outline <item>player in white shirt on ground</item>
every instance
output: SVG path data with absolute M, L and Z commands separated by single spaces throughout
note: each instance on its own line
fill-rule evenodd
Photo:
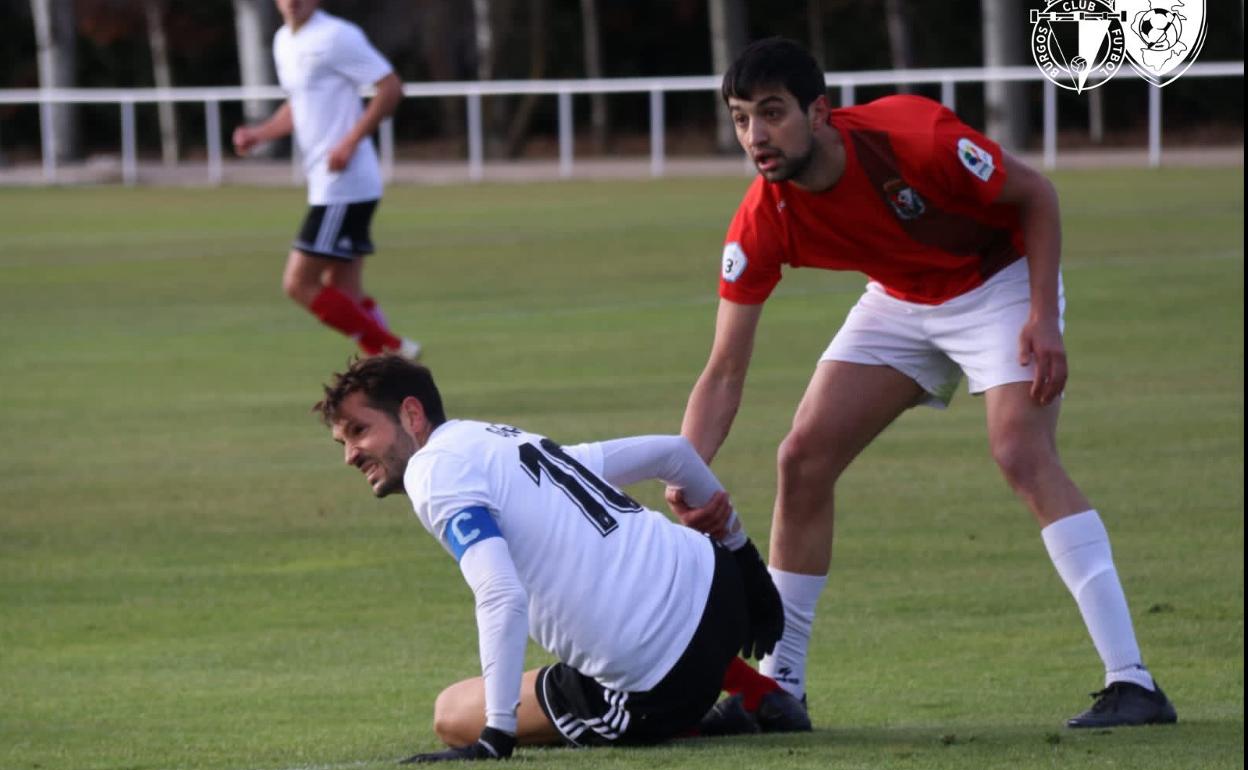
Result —
M 447 419 L 430 371 L 397 355 L 361 359 L 333 378 L 317 408 L 345 452 L 345 461 L 363 473 L 377 498 L 405 490 L 421 523 L 455 559 L 475 596 L 482 676 L 452 685 L 440 695 L 435 710 L 435 731 L 453 749 L 410 758 L 417 762 L 508 757 L 517 743 L 592 745 L 652 743 L 692 732 L 716 700 L 727 673 L 740 650 L 759 656 L 773 647 L 784 626 L 779 598 L 754 547 L 731 511 L 722 544 L 638 504 L 618 487 L 651 477 L 681 488 L 691 505 L 730 507 L 721 485 L 685 439 L 675 436 L 648 436 L 562 447 L 550 439 L 506 425 Z M 537 671 L 522 671 L 528 635 L 560 660 Z M 805 720 L 800 704 L 781 689 L 774 690 Z
M 366 354 L 395 351 L 414 359 L 420 355 L 419 344 L 392 334 L 375 302 L 362 288 L 363 257 L 374 251 L 369 228 L 383 188 L 377 154 L 370 137 L 382 120 L 393 113 L 401 97 L 401 83 L 388 62 L 369 42 L 358 26 L 317 9 L 318 0 L 275 0 L 285 23 L 276 34 L 273 48 L 279 82 L 289 97 L 269 119 L 258 125 L 237 127 L 232 138 L 236 151 L 244 156 L 256 145 L 294 133 L 308 184 L 308 212 L 289 254 L 282 281 L 285 294 L 317 316 L 325 324 L 356 340 Z M 371 85 L 376 91 L 366 110 L 361 104 L 360 89 Z

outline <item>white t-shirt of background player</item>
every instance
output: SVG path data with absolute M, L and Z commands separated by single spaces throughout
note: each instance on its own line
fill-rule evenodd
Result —
M 301 154 L 308 185 L 308 201 L 312 206 L 380 199 L 382 191 L 382 180 L 377 155 L 371 139 L 366 137 L 358 145 L 347 167 L 341 172 L 329 172 L 327 155 L 358 121 L 363 112 L 360 88 L 374 84 L 392 71 L 390 64 L 369 42 L 358 26 L 318 10 L 294 33 L 284 24 L 275 35 L 273 50 L 279 83 L 288 96 L 294 124 L 294 136 Z
M 601 478 L 603 455 L 598 443 L 561 447 L 545 438 L 513 427 L 453 419 L 436 428 L 428 443 L 409 460 L 404 483 L 420 522 L 452 553 L 453 518 L 466 508 L 485 507 L 496 522 L 528 597 L 529 633 L 538 644 L 564 662 L 612 690 L 637 692 L 652 689 L 681 657 L 700 622 L 713 577 L 714 553 L 709 538 L 639 505 Z

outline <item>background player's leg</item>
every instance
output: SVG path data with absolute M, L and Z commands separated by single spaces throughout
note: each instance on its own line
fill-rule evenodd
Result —
M 1062 468 L 1056 448 L 1056 430 L 1060 401 L 1042 407 L 1029 397 L 1030 382 L 1015 382 L 985 391 L 990 444 L 994 458 L 1011 487 L 1024 501 L 1042 527 L 1041 534 L 1054 566 L 1076 601 L 1088 631 L 1104 665 L 1106 687 L 1118 681 L 1133 684 L 1154 692 L 1154 681 L 1142 661 L 1125 595 L 1113 560 L 1108 535 L 1098 513 Z M 1140 703 L 1142 710 L 1160 717 L 1174 709 L 1164 701 Z
M 836 480 L 857 455 L 894 419 L 919 400 L 923 392 L 916 382 L 893 368 L 836 361 L 821 361 L 796 412 L 792 429 L 778 448 L 778 488 L 770 540 L 770 569 L 785 606 L 785 632 L 775 652 L 760 663 L 760 670 L 800 699 L 805 693 L 805 662 L 815 607 L 827 577 L 832 547 L 834 514 L 833 493 Z
M 321 277 L 321 284 L 328 286 L 333 286 L 349 296 L 358 303 L 362 305 L 365 297 L 362 278 L 364 259 L 361 255 L 349 261 L 329 260 Z
M 361 255 L 350 261 L 330 260 L 321 277 L 324 286 L 337 289 L 354 300 L 378 329 L 387 334 L 392 334 L 385 316 L 374 298 L 366 294 L 363 285 L 364 256 Z M 397 350 L 400 354 L 412 359 L 419 358 L 421 350 L 420 344 L 410 340 L 395 337 L 400 340 L 397 348 L 386 346 L 386 350 Z M 367 352 L 373 352 L 366 347 L 361 336 L 361 346 Z
M 389 350 L 400 350 L 403 341 L 377 324 L 352 296 L 333 285 L 325 283 L 325 277 L 331 273 L 339 261 L 314 255 L 295 249 L 290 252 L 283 275 L 283 290 L 289 297 L 309 310 L 326 325 L 357 341 L 361 348 L 370 355 Z
M 484 680 L 479 676 L 452 684 L 440 693 L 435 703 L 434 729 L 439 738 L 447 745 L 453 747 L 466 746 L 476 741 L 485 725 L 485 699 Z M 562 738 L 540 707 L 535 692 L 538 670 L 530 670 L 523 674 L 518 712 L 517 741 L 519 745 L 543 745 L 562 744 Z

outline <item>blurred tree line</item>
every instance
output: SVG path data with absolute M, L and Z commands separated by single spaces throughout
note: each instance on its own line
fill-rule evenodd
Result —
M 1031 64 L 1027 8 L 1044 6 L 1039 0 L 448 0 L 322 0 L 322 9 L 358 23 L 406 82 L 425 81 L 699 75 L 721 71 L 746 41 L 781 34 L 806 44 L 828 71 Z M 65 87 L 205 86 L 273 83 L 270 41 L 281 20 L 269 0 L 0 0 L 0 88 L 35 88 L 43 82 Z M 1092 142 L 1139 141 L 1146 109 L 1146 88 L 1125 66 L 1122 75 L 1088 94 L 1060 93 L 1059 113 L 1064 131 Z M 1242 140 L 1243 78 L 1190 79 L 1165 89 L 1167 142 L 1185 130 L 1204 141 L 1212 131 Z M 999 86 L 965 85 L 957 89 L 959 113 L 1015 147 L 1034 142 L 1041 90 L 1037 83 Z M 489 153 L 494 156 L 551 153 L 557 108 L 552 97 L 494 97 L 485 100 Z M 622 151 L 645 140 L 648 117 L 645 94 L 576 98 L 578 152 Z M 406 146 L 429 145 L 431 156 L 463 151 L 463 99 L 408 99 L 395 120 L 396 139 Z M 732 147 L 731 132 L 711 95 L 669 95 L 666 110 L 671 150 L 710 151 Z M 138 130 L 144 147 L 160 146 L 166 160 L 203 150 L 203 108 L 195 104 L 141 110 Z M 96 151 L 116 152 L 119 131 L 116 105 L 86 105 L 57 112 L 58 156 L 77 157 Z M 1243 3 L 1209 0 L 1210 28 L 1200 61 L 1243 59 Z M 0 106 L 0 152 L 39 152 L 38 110 L 31 106 Z M 242 120 L 257 120 L 275 105 L 223 104 L 225 131 Z M 858 103 L 893 91 L 860 88 Z M 933 87 L 914 89 L 938 97 Z

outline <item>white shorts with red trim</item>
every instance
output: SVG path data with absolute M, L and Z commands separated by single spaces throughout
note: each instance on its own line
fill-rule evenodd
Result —
M 1019 334 L 1030 313 L 1030 290 L 1027 259 L 1021 258 L 991 277 L 979 287 L 939 305 L 911 303 L 889 296 L 880 284 L 871 282 L 819 360 L 890 366 L 915 380 L 926 393 L 920 403 L 938 408 L 947 407 L 964 372 L 967 376 L 970 394 L 978 394 L 1002 384 L 1032 380 L 1034 365 L 1019 365 Z M 1059 321 L 1064 329 L 1065 296 L 1059 274 Z

